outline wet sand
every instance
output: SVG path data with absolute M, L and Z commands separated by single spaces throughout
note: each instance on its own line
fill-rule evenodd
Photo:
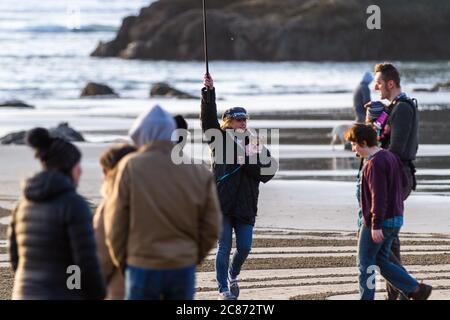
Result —
M 309 248 L 313 255 L 317 247 L 328 247 L 330 254 L 336 246 L 357 246 L 353 233 L 356 227 L 355 215 L 357 206 L 354 196 L 355 188 L 354 176 L 357 162 L 353 155 L 337 149 L 335 153 L 317 148 L 313 144 L 327 145 L 330 138 L 325 136 L 332 128 L 288 128 L 280 130 L 282 144 L 301 144 L 306 146 L 280 160 L 280 174 L 271 182 L 261 188 L 257 227 L 267 228 L 266 235 L 275 235 L 271 238 L 255 238 L 254 248 L 279 248 L 281 253 L 285 247 Z M 448 202 L 450 174 L 446 172 L 450 165 L 450 158 L 444 150 L 430 146 L 417 162 L 419 170 L 419 189 L 406 201 L 405 232 L 422 232 L 447 234 L 450 229 L 450 200 Z M 0 240 L 6 239 L 7 217 L 20 195 L 20 182 L 40 168 L 31 150 L 24 146 L 0 146 L 0 211 Z M 247 271 L 282 270 L 312 269 L 329 267 L 338 270 L 355 266 L 355 257 L 351 256 L 260 258 L 254 253 L 243 268 Z M 89 144 L 79 144 L 83 154 L 83 176 L 79 191 L 95 207 L 100 200 L 99 190 L 102 178 L 98 160 L 100 153 L 111 144 Z M 324 282 L 330 289 L 318 292 L 313 294 L 306 290 L 300 294 L 281 284 L 248 284 L 249 298 L 268 297 L 264 295 L 267 290 L 275 297 L 302 299 L 324 298 L 339 293 L 354 293 L 354 290 L 335 289 L 329 282 Z M 450 144 L 450 135 L 446 135 L 446 125 L 450 119 L 449 109 L 440 112 L 424 110 L 421 114 L 424 128 L 421 132 L 421 143 Z M 450 265 L 450 254 L 433 253 L 434 246 L 447 245 L 445 237 L 434 235 L 434 240 L 424 241 L 405 237 L 403 245 L 429 245 L 428 255 L 410 254 L 404 257 L 406 264 L 429 266 Z M 278 115 L 282 119 L 323 119 L 350 120 L 348 110 L 331 115 L 327 112 L 317 111 Z M 0 299 L 9 299 L 12 285 L 12 273 L 4 264 L 0 269 Z M 213 260 L 207 260 L 199 269 L 201 275 L 213 271 Z M 199 288 L 207 295 L 198 298 L 213 298 L 213 290 L 200 283 Z M 293 239 L 279 236 L 279 229 L 291 230 L 285 235 Z M 0 254 L 6 255 L 6 247 L 0 247 Z M 277 276 L 271 275 L 268 279 L 277 280 Z M 342 239 L 331 239 L 331 234 Z M 346 279 L 336 283 L 349 283 Z M 261 114 L 261 119 L 266 119 L 267 115 Z M 345 236 L 341 235 L 342 229 L 346 231 Z M 277 292 L 270 292 L 272 286 Z
M 257 226 L 271 228 L 288 228 L 312 230 L 355 230 L 356 223 L 357 202 L 355 198 L 355 159 L 352 153 L 346 153 L 346 158 L 315 158 L 322 152 L 328 157 L 333 155 L 332 151 L 314 151 L 315 155 L 303 159 L 302 155 L 311 152 L 302 148 L 294 158 L 281 158 L 280 163 L 281 170 L 275 179 L 261 186 Z M 406 202 L 406 215 L 405 231 L 416 232 L 448 232 L 450 228 L 450 202 L 445 195 L 449 195 L 450 175 L 445 168 L 450 157 L 442 156 L 438 152 L 432 157 L 420 157 L 417 164 L 424 163 L 418 167 L 419 188 Z M 11 209 L 20 197 L 20 183 L 39 169 L 39 163 L 34 159 L 32 150 L 25 146 L 0 146 L 0 175 L 2 179 L 0 187 L 0 207 Z M 94 208 L 101 199 L 99 192 L 102 179 L 101 170 L 98 161 L 100 155 L 110 144 L 86 144 L 79 144 L 83 154 L 82 162 L 83 172 L 79 192 L 89 200 Z M 339 181 L 331 181 L 334 177 L 341 177 Z M 431 177 L 427 172 L 436 174 Z M 341 151 L 335 151 L 340 157 Z M 326 170 L 330 165 L 332 170 Z

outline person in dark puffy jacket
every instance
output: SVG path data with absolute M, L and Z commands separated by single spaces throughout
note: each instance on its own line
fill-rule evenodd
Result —
M 215 175 L 219 198 L 223 215 L 222 232 L 219 238 L 215 266 L 220 300 L 235 300 L 239 295 L 238 275 L 251 250 L 254 226 L 256 217 L 260 182 L 266 183 L 273 178 L 278 167 L 276 160 L 271 157 L 270 152 L 264 147 L 259 142 L 247 129 L 247 122 L 248 116 L 245 108 L 237 107 L 226 110 L 222 118 L 224 122 L 221 126 L 217 118 L 217 109 L 215 99 L 215 90 L 211 76 L 207 74 L 204 79 L 204 86 L 202 90 L 201 111 L 201 121 L 202 129 L 206 136 L 212 152 L 212 168 Z M 229 257 L 232 245 L 232 233 L 234 229 L 236 237 L 236 249 L 230 265 Z M 256 161 L 249 161 L 256 158 Z
M 59 138 L 52 138 L 46 129 L 36 128 L 27 133 L 27 143 L 36 151 L 35 156 L 41 161 L 42 171 L 25 181 L 23 189 L 23 195 L 13 213 L 8 231 L 10 259 L 15 275 L 12 299 L 35 299 L 44 300 L 103 299 L 106 291 L 100 269 L 92 223 L 92 214 L 88 203 L 75 191 L 81 177 L 81 153 L 74 145 Z

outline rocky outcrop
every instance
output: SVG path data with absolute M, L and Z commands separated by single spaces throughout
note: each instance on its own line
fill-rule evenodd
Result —
M 418 92 L 429 92 L 450 91 L 450 82 L 445 82 L 447 83 L 438 83 L 431 88 L 417 88 L 413 89 L 413 91 Z
M 60 123 L 57 127 L 49 129 L 51 137 L 58 137 L 71 142 L 81 142 L 85 141 L 85 140 L 81 133 L 70 127 L 68 123 Z M 13 132 L 1 138 L 0 139 L 0 144 L 4 145 L 15 144 L 21 145 L 25 144 L 25 139 L 27 131 L 21 131 L 17 132 Z
M 181 99 L 197 99 L 199 98 L 186 93 L 172 87 L 168 84 L 163 82 L 160 83 L 156 83 L 152 85 L 150 92 L 150 97 L 171 97 Z
M 316 61 L 325 60 L 342 61 L 365 60 L 426 60 L 437 59 L 448 60 L 450 56 L 450 47 L 448 43 L 448 30 L 450 30 L 450 1 L 398 0 L 236 0 L 208 0 L 208 33 L 210 60 L 255 60 L 266 61 L 307 60 Z M 128 59 L 175 60 L 203 60 L 203 36 L 201 0 L 160 0 L 141 10 L 138 17 L 126 17 L 115 39 L 106 43 L 100 43 L 92 55 L 99 57 L 119 57 Z M 369 30 L 366 23 L 370 15 L 365 12 L 371 4 L 377 4 L 381 10 L 381 30 Z
M 118 97 L 118 94 L 115 93 L 113 89 L 106 85 L 101 84 L 92 82 L 89 82 L 84 88 L 81 93 L 81 97 L 103 96 L 109 96 Z
M 20 100 L 9 100 L 0 103 L 0 108 L 2 107 L 15 108 L 19 108 L 32 109 L 35 107 Z

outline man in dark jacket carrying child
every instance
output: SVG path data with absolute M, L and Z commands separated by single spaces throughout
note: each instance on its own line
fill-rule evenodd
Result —
M 418 140 L 419 116 L 416 103 L 412 100 L 401 90 L 400 81 L 400 75 L 397 69 L 391 63 L 382 63 L 376 65 L 374 69 L 375 77 L 375 90 L 380 92 L 381 99 L 387 99 L 391 103 L 386 107 L 389 114 L 387 125 L 391 132 L 381 141 L 382 145 L 399 157 L 402 163 L 402 169 L 405 173 L 408 180 L 408 184 L 403 190 L 405 200 L 416 186 L 414 173 L 415 169 L 413 162 L 415 160 L 418 149 Z M 398 237 L 393 240 L 392 251 L 392 259 L 401 266 L 400 247 L 400 241 Z M 398 293 L 392 286 L 388 285 L 387 288 L 389 300 L 394 300 L 398 298 Z

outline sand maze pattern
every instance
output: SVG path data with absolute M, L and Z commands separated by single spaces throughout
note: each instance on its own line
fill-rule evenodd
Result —
M 240 276 L 241 295 L 240 299 L 256 300 L 319 299 L 358 299 L 356 259 L 356 241 L 355 234 L 350 232 L 275 230 L 264 230 L 260 229 L 255 231 L 254 246 Z M 401 236 L 403 261 L 409 272 L 419 280 L 433 285 L 434 289 L 432 299 L 450 299 L 450 236 L 441 234 L 413 234 L 403 233 Z M 196 299 L 217 299 L 214 267 L 215 248 L 198 269 Z M 7 252 L 7 241 L 0 240 L 0 271 L 5 281 L 2 281 L 0 291 L 2 299 L 9 299 L 11 290 L 12 280 Z M 384 281 L 379 277 L 377 299 L 384 299 Z
M 354 233 L 346 232 L 316 232 L 284 230 L 271 231 L 265 230 L 256 230 L 254 240 L 254 247 L 240 275 L 241 294 L 240 299 L 283 299 L 358 299 L 358 291 L 356 261 L 356 239 Z M 431 284 L 434 288 L 432 299 L 450 299 L 450 237 L 442 234 L 413 234 L 403 233 L 401 237 L 402 247 L 402 258 L 408 271 L 419 280 Z M 214 252 L 212 252 L 201 267 L 197 277 L 197 290 L 196 299 L 217 299 L 214 269 Z M 382 277 L 378 277 L 377 288 L 377 299 L 385 299 L 385 283 Z

